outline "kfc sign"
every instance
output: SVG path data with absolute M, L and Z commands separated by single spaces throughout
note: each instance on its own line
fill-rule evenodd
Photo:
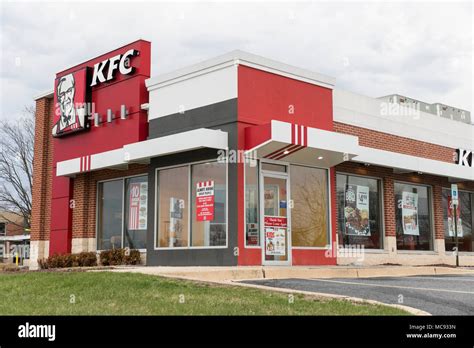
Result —
M 473 167 L 473 151 L 471 151 L 463 149 L 457 149 L 456 152 L 456 163 L 459 165 L 464 166 Z
M 94 65 L 91 87 L 95 86 L 99 83 L 101 83 L 112 80 L 114 79 L 114 75 L 117 69 L 119 69 L 119 72 L 123 75 L 127 75 L 132 73 L 134 69 L 130 63 L 131 58 L 140 54 L 137 50 L 132 49 L 121 55 L 117 55 L 108 59 L 102 61 Z
M 123 54 L 119 54 L 94 64 L 93 68 L 89 66 L 57 78 L 55 82 L 55 111 L 53 123 L 52 134 L 54 137 L 58 137 L 79 131 L 89 129 L 91 125 L 90 119 L 92 115 L 94 106 L 91 99 L 92 87 L 104 82 L 113 80 L 117 71 L 124 76 L 133 73 L 134 69 L 131 65 L 131 58 L 139 55 L 139 51 L 135 49 L 130 49 Z

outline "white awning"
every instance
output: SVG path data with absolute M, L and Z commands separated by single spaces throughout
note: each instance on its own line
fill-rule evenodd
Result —
M 223 149 L 228 149 L 228 133 L 223 131 L 203 128 L 193 130 L 126 145 L 121 148 L 100 153 L 75 158 L 57 163 L 56 176 L 73 176 L 76 174 L 108 168 L 124 168 L 131 163 L 141 163 L 146 162 L 151 158 L 204 148 Z

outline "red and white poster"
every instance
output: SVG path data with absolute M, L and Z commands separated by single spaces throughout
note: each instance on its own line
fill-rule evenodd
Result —
M 147 230 L 147 183 L 134 183 L 130 184 L 129 189 L 129 215 L 128 230 Z
M 282 256 L 286 255 L 286 244 L 287 222 L 287 217 L 265 216 L 264 219 L 265 241 L 265 254 L 267 255 Z
M 196 186 L 196 221 L 210 221 L 214 220 L 214 181 L 211 180 L 207 181 L 198 182 Z

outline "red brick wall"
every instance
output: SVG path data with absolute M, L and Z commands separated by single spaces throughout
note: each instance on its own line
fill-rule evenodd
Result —
M 453 158 L 455 149 L 438 145 L 380 132 L 337 122 L 334 122 L 334 129 L 336 132 L 359 136 L 359 145 L 368 147 L 410 155 L 419 157 L 453 163 Z
M 33 169 L 32 211 L 31 224 L 31 240 L 49 240 L 51 214 L 50 203 L 51 205 L 52 163 L 53 152 L 51 130 L 52 125 L 53 103 L 52 98 L 41 98 L 36 101 L 35 124 L 34 158 Z

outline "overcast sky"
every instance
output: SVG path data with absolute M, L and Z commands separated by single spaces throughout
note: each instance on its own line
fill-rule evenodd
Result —
M 440 102 L 472 111 L 472 49 L 473 45 L 472 6 L 470 2 L 407 2 L 385 3 L 363 2 L 334 2 L 270 3 L 266 2 L 222 3 L 189 2 L 174 4 L 159 2 L 124 2 L 38 3 L 1 3 L 1 43 L 0 70 L 1 84 L 0 117 L 17 117 L 24 105 L 33 105 L 33 97 L 44 91 L 52 90 L 55 73 L 66 68 L 140 38 L 152 41 L 152 76 L 173 70 L 236 49 L 240 49 L 335 77 L 337 87 L 375 97 L 395 93 L 405 95 L 428 102 Z

